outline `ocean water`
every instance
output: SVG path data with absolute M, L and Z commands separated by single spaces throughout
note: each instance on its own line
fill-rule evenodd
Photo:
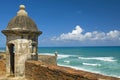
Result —
M 54 55 L 55 51 L 59 52 L 58 53 L 58 56 L 57 61 L 58 65 L 70 67 L 77 69 L 83 70 L 87 71 L 101 74 L 115 77 L 119 77 L 120 79 L 120 47 L 39 47 L 38 49 L 38 53 L 41 54 L 50 55 Z M 0 51 L 5 51 L 5 48 L 0 48 Z
M 115 77 L 119 77 L 120 79 L 120 47 L 39 47 L 38 52 L 40 54 L 48 54 L 53 55 L 55 52 L 56 50 L 58 53 L 58 60 L 57 58 L 58 65 L 70 67 L 77 69 L 88 71 L 101 74 Z

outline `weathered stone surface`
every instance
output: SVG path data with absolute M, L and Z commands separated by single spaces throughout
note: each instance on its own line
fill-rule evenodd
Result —
M 38 55 L 38 60 L 43 62 L 47 64 L 48 65 L 57 65 L 57 56 L 55 55 Z
M 110 76 L 105 76 L 98 74 L 88 72 L 80 70 L 76 70 L 71 68 L 59 66 L 52 65 L 48 65 L 42 62 L 38 61 L 27 61 L 25 65 L 26 69 L 25 70 L 25 75 L 28 80 L 120 80 L 119 78 L 109 77 Z
M 0 59 L 6 59 L 6 52 L 0 52 Z
M 0 75 L 5 75 L 6 71 L 6 61 L 4 60 L 0 60 Z

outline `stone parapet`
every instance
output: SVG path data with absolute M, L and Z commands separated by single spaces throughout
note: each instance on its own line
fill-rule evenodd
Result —
M 56 65 L 48 65 L 42 62 L 38 61 L 27 61 L 25 65 L 26 69 L 25 70 L 25 75 L 27 80 L 120 80 L 120 78 L 116 78 L 102 75 L 93 73 L 80 70 L 76 70 L 68 67 L 56 66 L 58 65 L 54 66 Z
M 47 64 L 48 65 L 57 65 L 57 56 L 53 55 L 38 55 L 38 60 L 42 62 Z

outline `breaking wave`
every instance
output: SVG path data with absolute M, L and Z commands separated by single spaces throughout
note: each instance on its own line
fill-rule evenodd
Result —
M 68 58 L 69 57 L 73 55 L 70 55 L 58 54 L 58 55 L 57 59 Z M 53 53 L 37 53 L 40 55 L 56 55 Z
M 58 59 L 67 58 L 73 55 L 64 55 L 60 54 L 59 56 L 58 54 Z
M 56 55 L 53 53 L 38 53 L 38 55 Z
M 92 70 L 87 69 L 79 67 L 71 66 L 69 65 L 57 64 L 61 66 L 69 67 L 73 68 L 77 70 L 81 70 L 91 72 L 104 75 L 108 76 L 112 76 L 115 77 L 120 78 L 120 76 L 116 75 L 111 75 L 113 74 L 110 75 L 109 73 L 109 75 L 100 71 Z
M 82 63 L 83 65 L 92 66 L 101 66 L 101 64 L 97 64 L 89 63 Z
M 0 50 L 0 52 L 5 52 L 5 50 Z
M 102 61 L 113 62 L 118 61 L 113 58 L 115 57 L 78 57 L 78 59 L 91 60 L 98 60 Z
M 69 67 L 77 70 L 81 70 L 90 72 L 97 73 L 101 73 L 101 72 L 93 70 L 90 70 L 83 68 L 75 66 L 66 65 L 62 64 L 57 64 L 64 67 L 65 65 L 65 67 Z
M 53 53 L 37 53 L 40 55 L 51 55 Z
M 69 64 L 71 62 L 66 60 L 64 62 Z

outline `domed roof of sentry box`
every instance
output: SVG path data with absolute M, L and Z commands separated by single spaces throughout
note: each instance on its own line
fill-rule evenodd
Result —
M 25 10 L 25 6 L 24 5 L 20 5 L 20 9 L 17 13 L 17 14 L 14 18 L 9 21 L 11 22 L 9 22 L 7 27 L 6 30 L 11 31 L 9 30 L 15 31 L 19 31 L 23 30 L 24 31 L 28 31 L 39 32 L 41 35 L 41 31 L 38 31 L 37 25 L 36 25 L 34 21 L 30 18 Z M 3 30 L 3 32 L 4 32 L 4 31 Z M 5 30 L 5 32 L 6 32 L 6 31 Z

